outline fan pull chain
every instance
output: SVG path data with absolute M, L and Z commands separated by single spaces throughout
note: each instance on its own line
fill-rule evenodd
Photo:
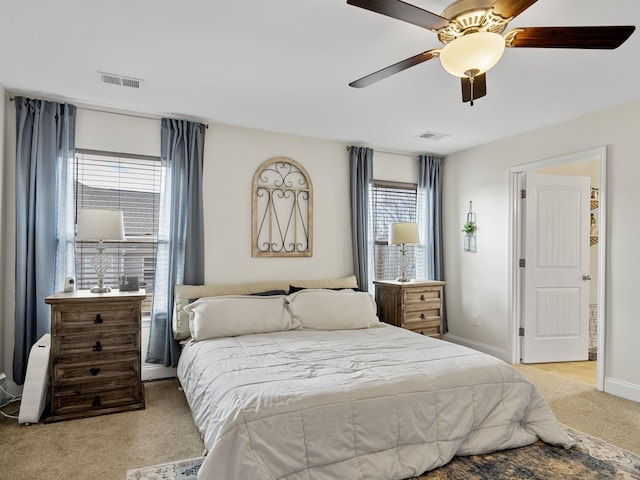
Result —
M 469 78 L 470 84 L 470 106 L 474 106 L 474 84 L 475 76 L 479 74 L 481 72 L 477 69 L 473 68 L 466 71 L 465 70 L 465 75 Z

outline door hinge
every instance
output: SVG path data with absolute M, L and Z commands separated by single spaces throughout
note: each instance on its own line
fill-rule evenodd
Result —
M 520 197 L 521 199 L 525 199 L 526 197 L 526 189 L 521 189 L 520 192 Z
M 526 264 L 525 259 L 519 259 L 519 267 L 523 268 L 527 265 L 524 264 Z
M 519 335 L 520 337 L 524 337 L 525 335 L 525 331 L 524 327 L 520 327 L 519 330 Z

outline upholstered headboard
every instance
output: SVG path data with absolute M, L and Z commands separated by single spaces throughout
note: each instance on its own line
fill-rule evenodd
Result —
M 281 290 L 288 293 L 290 285 L 307 288 L 358 288 L 356 277 L 352 275 L 347 277 L 335 279 L 297 280 L 293 281 L 277 280 L 235 284 L 175 285 L 174 290 L 174 304 L 173 325 L 174 339 L 183 340 L 190 336 L 188 315 L 183 310 L 193 299 L 226 295 L 247 295 L 266 291 Z

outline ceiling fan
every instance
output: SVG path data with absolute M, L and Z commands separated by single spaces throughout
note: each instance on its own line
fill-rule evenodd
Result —
M 426 51 L 351 82 L 350 86 L 358 88 L 364 87 L 426 61 L 439 57 L 444 68 L 453 75 L 461 78 L 463 102 L 468 102 L 472 105 L 475 100 L 486 95 L 486 72 L 497 64 L 506 48 L 521 48 L 526 47 L 547 48 L 600 49 L 615 49 L 627 40 L 634 31 L 636 26 L 585 26 L 563 27 L 535 27 L 515 28 L 503 34 L 510 22 L 538 0 L 456 0 L 439 15 L 400 0 L 346 0 L 349 4 L 416 25 L 435 32 L 444 46 Z

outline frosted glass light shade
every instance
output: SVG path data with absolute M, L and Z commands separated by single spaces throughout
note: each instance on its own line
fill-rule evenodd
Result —
M 394 223 L 390 225 L 389 241 L 389 245 L 417 244 L 420 243 L 417 223 L 413 222 L 402 222 L 400 223 Z
M 467 72 L 474 71 L 474 76 L 484 73 L 497 64 L 504 52 L 505 46 L 504 38 L 499 34 L 491 32 L 477 32 L 462 36 L 452 41 L 443 48 L 440 54 L 441 65 L 451 74 L 458 77 L 467 77 L 471 76 Z
M 90 209 L 79 209 L 77 220 L 77 240 L 125 240 L 122 210 Z

